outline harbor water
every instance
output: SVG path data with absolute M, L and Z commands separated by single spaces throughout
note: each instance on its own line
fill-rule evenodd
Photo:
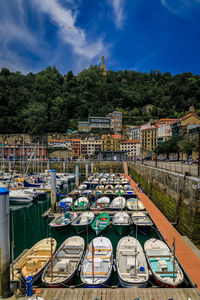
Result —
M 42 214 L 50 207 L 50 196 L 37 202 L 22 206 L 16 205 L 10 207 L 11 212 L 10 217 L 11 227 L 11 241 L 13 236 L 12 232 L 12 228 L 14 228 L 14 257 L 17 258 L 25 249 L 29 249 L 36 243 L 40 240 L 47 237 L 51 237 L 57 240 L 57 249 L 63 242 L 63 241 L 69 237 L 77 235 L 76 232 L 71 225 L 69 225 L 62 229 L 58 230 L 51 230 L 48 225 L 52 219 L 48 218 L 42 218 Z M 111 225 L 104 230 L 101 235 L 106 237 L 110 239 L 112 243 L 113 247 L 114 255 L 114 259 L 116 256 L 116 251 L 117 245 L 120 239 L 124 236 L 130 235 L 131 236 L 136 237 L 136 233 L 135 226 L 131 225 L 128 232 L 123 235 L 119 235 L 114 229 Z M 137 234 L 137 238 L 143 247 L 145 241 L 153 237 L 156 238 L 160 238 L 160 237 L 154 225 L 150 230 L 148 235 L 144 235 L 138 231 Z M 85 240 L 85 250 L 87 246 L 96 236 L 95 232 L 92 229 L 90 225 L 87 231 L 80 234 Z M 108 286 L 119 286 L 119 282 L 117 276 L 117 272 L 113 269 L 111 280 Z M 72 284 L 73 285 L 78 287 L 82 287 L 79 275 L 77 271 L 77 275 L 75 279 Z M 155 283 L 149 282 L 148 287 L 155 286 Z M 39 280 L 36 284 L 37 286 L 41 286 L 41 282 Z M 70 191 L 74 186 L 74 183 L 69 188 Z

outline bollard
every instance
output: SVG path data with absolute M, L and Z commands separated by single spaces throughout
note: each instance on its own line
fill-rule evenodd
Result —
M 10 296 L 10 238 L 9 213 L 9 191 L 4 188 L 0 188 L 0 297 L 6 298 Z
M 26 284 L 27 292 L 27 296 L 32 296 L 33 293 L 32 288 L 33 281 L 31 276 L 28 276 L 26 279 Z
M 91 173 L 93 176 L 93 160 L 91 163 Z
M 54 213 L 55 213 L 56 207 L 56 170 L 52 169 L 51 172 L 51 212 Z
M 86 172 L 85 170 L 86 176 L 86 181 L 88 178 L 88 163 L 85 164 Z
M 80 187 L 79 186 L 79 165 L 76 165 L 75 173 L 76 175 L 76 188 Z

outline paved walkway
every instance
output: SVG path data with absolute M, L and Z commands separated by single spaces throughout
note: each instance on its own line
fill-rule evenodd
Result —
M 200 259 L 195 253 L 187 244 L 178 232 L 170 223 L 167 219 L 153 203 L 140 189 L 138 192 L 139 199 L 140 198 L 148 211 L 153 221 L 170 247 L 171 247 L 175 237 L 175 250 L 176 256 L 179 261 L 190 279 L 191 279 L 193 283 L 197 285 L 197 286 L 200 291 Z M 135 191 L 137 191 L 136 185 L 134 181 L 128 176 L 129 181 L 130 180 L 131 184 Z

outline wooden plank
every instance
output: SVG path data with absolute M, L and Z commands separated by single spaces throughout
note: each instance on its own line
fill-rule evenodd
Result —
M 79 288 L 79 296 L 78 300 L 82 300 L 83 299 L 84 289 L 85 288 Z
M 65 299 L 65 295 L 64 297 L 65 293 L 65 289 L 59 288 L 59 290 L 58 288 L 59 292 L 57 296 L 57 299 L 61 299 L 59 300 L 64 299 Z
M 126 300 L 125 295 L 125 289 L 117 289 L 118 292 L 119 290 L 119 299 L 122 300 Z
M 186 299 L 187 299 L 190 297 L 192 300 L 195 299 L 193 300 L 200 299 L 200 296 L 198 295 L 196 289 L 194 292 L 194 289 L 183 289 L 183 292 Z
M 195 288 L 176 288 L 172 289 L 168 288 L 140 288 L 118 289 L 112 289 L 108 288 L 98 289 L 85 289 L 81 288 L 73 289 L 68 289 L 60 288 L 58 289 L 43 289 L 43 290 L 40 296 L 46 300 L 52 299 L 67 300 L 67 299 L 74 300 L 78 299 L 81 300 L 95 300 L 95 298 L 102 300 L 113 300 L 117 299 L 124 300 L 132 300 L 137 297 L 141 299 L 150 300 L 155 299 L 168 299 L 172 298 L 175 300 L 185 300 L 189 298 L 189 297 L 193 300 L 199 300 L 200 298 Z
M 110 299 L 116 299 L 115 292 L 115 290 L 114 289 L 110 289 Z
M 87 289 L 84 289 L 83 298 L 81 299 L 86 300 L 90 299 L 89 296 L 89 289 L 85 288 Z
M 101 300 L 101 291 L 104 289 L 96 289 L 96 298 L 99 300 Z M 95 298 L 93 299 L 95 300 Z
M 67 299 L 71 300 L 72 299 L 74 290 L 69 288 L 67 288 L 66 290 L 65 288 L 65 292 L 64 296 L 66 300 L 69 300 Z
M 102 289 L 101 299 L 104 300 L 110 300 L 110 289 Z

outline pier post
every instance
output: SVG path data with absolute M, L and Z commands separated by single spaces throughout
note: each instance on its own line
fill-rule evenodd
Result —
M 66 165 L 66 161 L 64 159 L 63 164 L 63 171 L 65 174 Z
M 79 186 L 79 166 L 77 163 L 75 171 L 76 178 L 75 183 L 76 181 L 76 188 L 80 187 Z
M 0 188 L 0 298 L 6 298 L 10 296 L 10 236 L 9 227 L 10 229 L 9 222 L 9 191 L 4 188 Z
M 56 210 L 56 170 L 52 169 L 51 172 L 51 211 L 53 214 Z
M 85 166 L 85 172 L 86 174 L 85 173 L 86 177 L 86 181 L 88 178 L 88 163 L 86 163 Z
M 13 171 L 12 170 L 11 163 L 12 162 L 9 158 L 9 172 Z
M 93 175 L 93 169 L 94 165 L 93 164 L 93 160 L 91 163 L 91 175 Z
M 49 167 L 50 163 L 49 165 L 49 160 L 47 160 L 47 173 L 49 176 Z

